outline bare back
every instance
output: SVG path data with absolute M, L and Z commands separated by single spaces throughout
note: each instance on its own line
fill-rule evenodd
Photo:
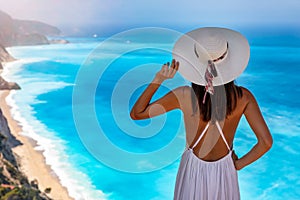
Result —
M 192 88 L 187 86 L 179 87 L 169 92 L 158 100 L 151 102 L 152 97 L 165 79 L 173 78 L 179 67 L 179 63 L 173 60 L 170 68 L 168 64 L 163 65 L 161 69 L 156 75 L 152 82 L 148 86 L 138 99 L 132 108 L 130 114 L 131 118 L 135 120 L 151 118 L 175 109 L 179 109 L 183 112 L 186 131 L 186 136 L 187 146 L 190 147 L 194 144 L 207 124 L 207 122 L 201 120 L 199 115 L 193 113 L 191 96 Z M 241 88 L 243 93 L 242 97 L 237 99 L 237 105 L 230 115 L 222 122 L 219 122 L 222 128 L 222 131 L 229 146 L 232 146 L 233 141 L 238 124 L 242 115 L 244 115 L 246 119 L 257 139 L 257 143 L 251 148 L 251 150 L 240 158 L 233 154 L 234 165 L 237 170 L 241 169 L 257 160 L 271 148 L 273 141 L 271 134 L 265 121 L 255 98 L 251 92 L 245 88 Z M 207 132 L 193 150 L 194 154 L 200 158 L 207 161 L 216 161 L 228 154 L 228 149 L 219 133 L 220 133 L 215 125 L 210 125 Z
M 199 114 L 195 114 L 193 113 L 191 97 L 192 91 L 191 87 L 186 86 L 182 88 L 182 92 L 181 95 L 178 95 L 180 103 L 180 107 L 184 115 L 184 120 L 186 132 L 186 136 L 187 146 L 190 147 L 196 142 L 199 136 L 204 129 L 208 122 L 206 122 L 200 119 Z M 200 141 L 196 146 L 193 152 L 200 158 L 207 161 L 214 161 L 218 160 L 228 154 L 228 150 L 224 142 L 221 137 L 216 125 L 210 125 L 208 130 Z M 237 127 L 242 116 L 244 112 L 246 106 L 249 100 L 246 89 L 242 89 L 244 94 L 242 98 L 237 98 L 237 105 L 232 114 L 228 116 L 223 122 L 220 122 L 222 129 L 229 146 L 232 146 L 233 141 Z

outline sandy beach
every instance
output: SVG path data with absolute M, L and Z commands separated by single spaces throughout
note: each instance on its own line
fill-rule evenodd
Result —
M 0 106 L 4 115 L 8 121 L 8 125 L 12 133 L 23 145 L 18 146 L 13 149 L 14 152 L 17 156 L 20 161 L 21 165 L 21 169 L 26 175 L 30 181 L 36 179 L 38 182 L 39 188 L 42 192 L 47 188 L 51 187 L 51 192 L 47 195 L 55 200 L 67 200 L 72 199 L 68 194 L 67 189 L 61 185 L 59 179 L 51 169 L 51 167 L 45 163 L 45 159 L 41 151 L 35 150 L 36 142 L 32 139 L 21 135 L 22 128 L 18 123 L 18 122 L 13 119 L 10 113 L 10 108 L 6 103 L 5 99 L 9 93 L 9 91 L 0 91 Z

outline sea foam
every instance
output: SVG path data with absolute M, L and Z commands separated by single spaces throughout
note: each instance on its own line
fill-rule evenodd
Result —
M 18 74 L 22 69 L 25 64 L 44 61 L 46 59 L 40 58 L 32 58 L 28 59 L 21 59 L 10 63 L 6 63 L 2 75 L 6 80 L 18 82 L 21 86 L 21 91 L 11 91 L 6 100 L 7 104 L 11 107 L 11 116 L 21 125 L 22 129 L 21 134 L 33 139 L 38 143 L 34 150 L 41 151 L 44 155 L 46 164 L 50 165 L 52 169 L 58 177 L 62 185 L 66 187 L 70 196 L 76 199 L 81 200 L 86 199 L 91 200 L 95 199 L 99 200 L 103 199 L 107 199 L 109 195 L 104 193 L 93 186 L 88 176 L 80 171 L 76 170 L 68 160 L 68 156 L 65 152 L 65 147 L 66 141 L 58 138 L 54 132 L 50 130 L 40 121 L 34 116 L 35 112 L 31 105 L 41 103 L 48 103 L 46 102 L 42 102 L 36 99 L 38 95 L 67 87 L 73 84 L 62 82 L 63 81 L 57 82 L 49 75 L 47 79 L 36 77 L 31 77 L 21 78 Z

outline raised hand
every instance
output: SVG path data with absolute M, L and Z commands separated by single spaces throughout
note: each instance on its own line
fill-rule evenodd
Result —
M 160 81 L 164 81 L 164 80 L 173 78 L 177 71 L 179 67 L 179 62 L 174 59 L 173 59 L 171 64 L 171 66 L 169 62 L 163 65 L 161 69 L 156 75 L 156 79 L 159 79 Z
M 141 95 L 136 102 L 132 108 L 130 115 L 132 119 L 136 120 L 141 119 L 145 119 L 156 116 L 177 108 L 180 108 L 177 97 L 174 91 L 171 91 L 165 95 L 161 98 L 151 103 L 150 102 L 154 94 L 160 86 L 163 81 L 167 79 L 173 78 L 177 71 L 179 67 L 179 62 L 177 62 L 173 59 L 170 66 L 170 63 L 164 64 L 159 72 L 157 72 L 156 76 Z

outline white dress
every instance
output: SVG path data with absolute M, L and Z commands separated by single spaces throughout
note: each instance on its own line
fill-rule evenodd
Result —
M 225 138 L 221 128 L 218 122 L 216 122 L 217 127 L 226 145 L 230 152 L 224 157 L 216 161 L 211 162 L 205 161 L 197 157 L 192 151 L 199 142 L 209 127 L 209 122 L 192 148 L 186 149 L 182 156 L 176 180 L 174 195 L 174 200 L 239 200 L 240 197 L 237 174 L 232 158 L 232 151 L 229 146 Z

